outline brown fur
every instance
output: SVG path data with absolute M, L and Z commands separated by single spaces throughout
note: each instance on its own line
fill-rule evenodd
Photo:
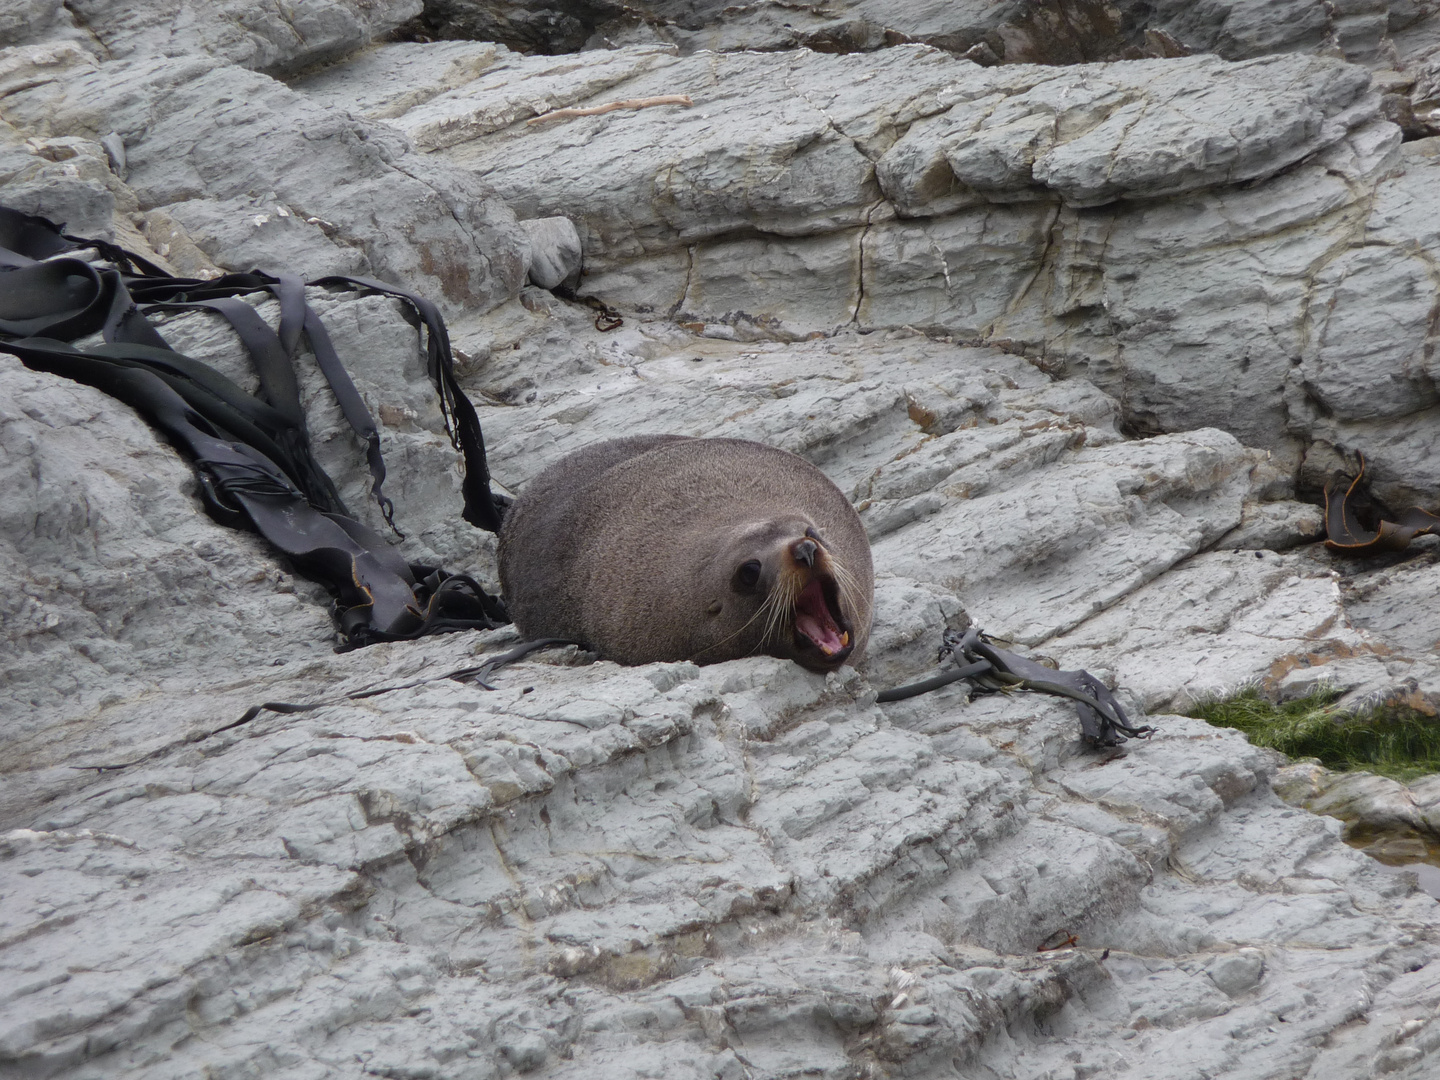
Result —
M 559 637 L 582 641 L 608 659 L 628 664 L 682 660 L 710 663 L 761 653 L 791 658 L 817 671 L 860 660 L 869 636 L 873 598 L 873 571 L 866 533 L 849 501 L 818 469 L 794 455 L 754 442 L 659 435 L 612 440 L 573 453 L 539 475 L 507 514 L 499 543 L 501 585 L 513 620 L 526 638 Z M 837 628 L 849 630 L 849 647 L 829 656 L 795 630 L 795 600 L 813 576 L 827 582 Z M 818 543 L 805 545 L 807 528 Z

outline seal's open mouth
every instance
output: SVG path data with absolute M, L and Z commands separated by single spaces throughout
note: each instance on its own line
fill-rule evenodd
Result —
M 794 625 L 797 642 L 803 652 L 819 650 L 821 663 L 838 666 L 852 649 L 852 638 L 838 604 L 838 591 L 833 579 L 815 574 L 796 599 Z

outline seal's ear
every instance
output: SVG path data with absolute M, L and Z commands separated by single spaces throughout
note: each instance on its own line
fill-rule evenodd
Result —
M 763 568 L 761 563 L 757 560 L 749 560 L 738 568 L 732 578 L 731 587 L 734 592 L 745 594 L 752 594 L 757 591 L 759 579 Z

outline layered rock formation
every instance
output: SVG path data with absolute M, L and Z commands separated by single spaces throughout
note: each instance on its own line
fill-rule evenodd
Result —
M 752 437 L 802 453 L 854 499 L 875 546 L 876 626 L 865 665 L 824 678 L 772 659 L 622 668 L 569 649 L 499 672 L 492 691 L 447 676 L 514 642 L 508 629 L 334 653 L 325 595 L 250 536 L 206 519 L 184 460 L 113 398 L 0 358 L 0 725 L 5 745 L 0 810 L 0 1063 L 31 1077 L 498 1076 L 1427 1077 L 1440 1052 L 1440 909 L 1414 882 L 1344 845 L 1339 823 L 1284 804 L 1272 789 L 1278 756 L 1170 711 L 1255 679 L 1282 696 L 1328 681 L 1360 699 L 1440 706 L 1435 541 L 1400 556 L 1343 564 L 1318 547 L 1317 488 L 1348 455 L 1364 452 L 1383 498 L 1436 506 L 1437 140 L 1429 137 L 1440 41 L 1433 3 L 1215 3 L 781 4 L 201 4 L 33 3 L 0 27 L 0 201 L 120 242 L 188 275 L 252 268 L 378 276 L 429 294 L 449 315 L 462 380 L 479 407 L 496 481 L 513 491 L 572 448 L 637 430 Z M 310 297 L 380 424 L 406 556 L 494 580 L 493 539 L 460 521 L 459 468 L 427 379 L 419 334 L 394 300 L 311 288 Z M 1161 733 L 1115 752 L 1086 751 L 1065 702 L 948 690 L 880 707 L 875 691 L 930 671 L 941 629 L 968 616 L 988 630 L 1106 680 Z M 351 508 L 378 526 L 353 440 L 306 353 L 300 382 L 318 452 Z M 254 378 L 224 322 L 193 311 L 156 321 L 168 342 L 246 383 Z M 593 310 L 523 282 L 573 282 L 578 238 L 586 293 L 622 310 L 625 326 L 602 333 Z M 548 117 L 548 112 L 675 95 L 692 102 Z M 1429 829 L 1428 803 L 1384 789 L 1410 828 Z M 240 717 L 264 701 L 321 704 L 316 711 Z

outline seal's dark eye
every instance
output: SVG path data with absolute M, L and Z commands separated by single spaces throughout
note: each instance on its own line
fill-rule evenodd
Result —
M 750 560 L 740 566 L 735 573 L 732 582 L 732 586 L 736 592 L 748 593 L 754 592 L 758 584 L 762 568 L 761 563 L 756 560 Z

